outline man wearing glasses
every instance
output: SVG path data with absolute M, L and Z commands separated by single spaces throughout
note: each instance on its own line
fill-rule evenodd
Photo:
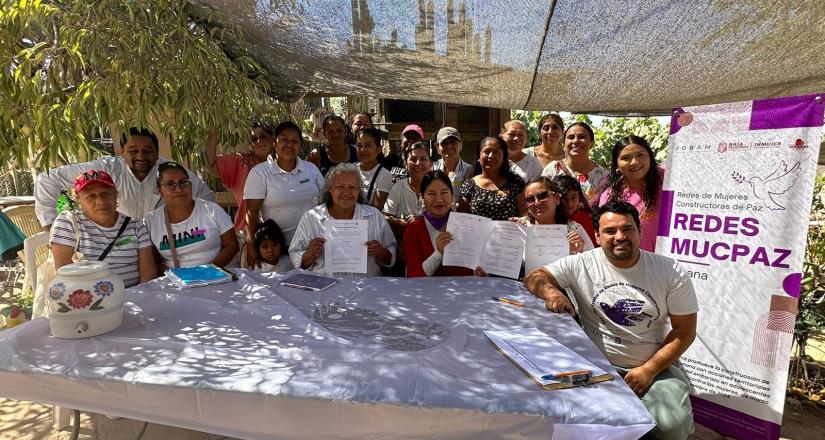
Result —
M 157 172 L 157 166 L 167 160 L 159 157 L 159 146 L 157 136 L 149 130 L 132 127 L 121 138 L 121 153 L 119 157 L 106 156 L 86 163 L 72 164 L 49 170 L 38 175 L 34 190 L 36 214 L 41 225 L 48 231 L 57 216 L 56 202 L 62 191 L 70 190 L 77 176 L 90 169 L 104 170 L 110 174 L 118 192 L 118 211 L 132 218 L 141 219 L 149 212 L 162 204 L 160 196 L 156 192 L 156 183 L 154 177 Z M 187 171 L 191 181 L 193 197 L 212 201 L 216 201 L 213 192 L 194 172 Z

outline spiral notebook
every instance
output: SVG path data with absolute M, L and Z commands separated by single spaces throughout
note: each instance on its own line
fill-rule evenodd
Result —
M 233 280 L 233 275 L 217 266 L 213 264 L 167 269 L 165 273 L 170 280 L 181 288 L 196 287 L 224 283 L 229 282 Z

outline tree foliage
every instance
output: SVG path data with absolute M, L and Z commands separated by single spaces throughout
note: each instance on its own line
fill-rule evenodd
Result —
M 0 120 L 0 162 L 16 157 L 20 162 L 46 166 L 56 161 L 66 161 L 95 152 L 90 139 L 106 136 L 113 128 L 119 130 L 132 126 L 149 127 L 171 136 L 174 157 L 182 160 L 198 149 L 212 127 L 221 128 L 224 142 L 233 145 L 248 138 L 248 126 L 253 119 L 269 122 L 286 117 L 285 106 L 276 99 L 279 91 L 272 88 L 272 73 L 258 63 L 246 48 L 240 29 L 225 23 L 216 11 L 196 7 L 183 0 L 66 0 L 50 1 L 0 0 Z
M 655 117 L 629 117 L 605 118 L 597 126 L 588 115 L 580 114 L 574 114 L 563 118 L 566 126 L 574 122 L 586 122 L 594 129 L 595 141 L 590 153 L 591 158 L 596 162 L 606 168 L 610 167 L 612 149 L 616 141 L 625 136 L 632 134 L 645 138 L 649 143 L 661 163 L 666 157 L 667 143 L 669 132 L 669 125 L 662 125 Z M 540 143 L 538 123 L 545 112 L 531 111 L 514 111 L 512 117 L 523 121 L 527 126 L 527 140 L 526 145 L 532 146 Z
M 795 322 L 794 341 L 796 349 L 796 357 L 792 359 L 789 378 L 792 392 L 796 391 L 800 394 L 814 394 L 820 391 L 825 385 L 820 377 L 810 377 L 808 369 L 806 349 L 810 338 L 817 334 L 821 334 L 825 328 L 825 227 L 822 223 L 821 219 L 825 219 L 825 176 L 821 176 L 816 179 L 813 198 L 811 219 L 820 219 L 820 221 L 810 224 L 803 269 L 797 317 Z

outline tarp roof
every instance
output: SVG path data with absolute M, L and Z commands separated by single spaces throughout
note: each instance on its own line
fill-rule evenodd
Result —
M 528 0 L 487 1 L 479 0 L 363 0 L 337 1 L 290 0 L 194 0 L 196 4 L 214 7 L 243 29 L 255 55 L 274 70 L 297 82 L 302 91 L 437 101 L 503 108 L 543 109 L 598 113 L 665 113 L 673 107 L 821 92 L 825 89 L 825 0 L 649 0 L 635 1 L 567 0 L 550 1 Z

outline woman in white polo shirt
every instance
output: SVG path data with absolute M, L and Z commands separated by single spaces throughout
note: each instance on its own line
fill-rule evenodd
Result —
M 280 123 L 274 130 L 276 157 L 270 156 L 267 162 L 259 164 L 250 171 L 244 191 L 244 198 L 247 202 L 246 207 L 247 237 L 254 237 L 258 222 L 262 220 L 273 220 L 281 228 L 287 243 L 291 241 L 302 215 L 315 206 L 324 184 L 324 179 L 319 170 L 313 163 L 301 160 L 298 156 L 303 143 L 301 129 L 295 124 L 289 121 Z M 247 266 L 255 268 L 260 264 L 255 246 L 246 246 Z

